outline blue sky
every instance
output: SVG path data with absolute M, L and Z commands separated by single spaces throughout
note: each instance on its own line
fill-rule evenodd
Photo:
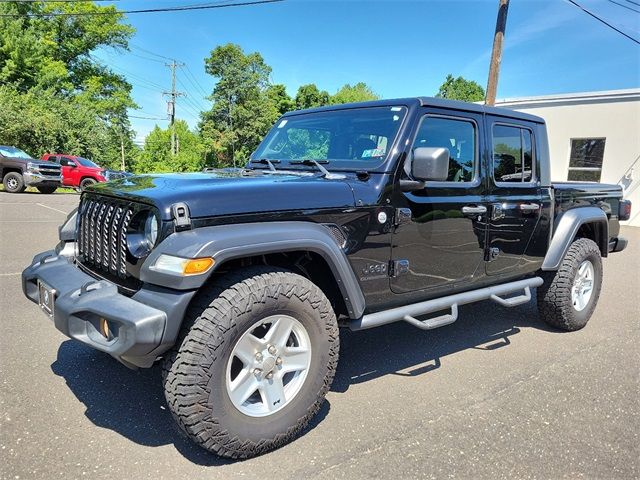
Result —
M 166 118 L 166 100 L 160 91 L 170 89 L 170 73 L 163 59 L 149 52 L 183 61 L 188 66 L 178 70 L 178 89 L 188 95 L 178 101 L 177 116 L 196 126 L 198 111 L 210 105 L 205 98 L 215 84 L 215 80 L 204 72 L 204 59 L 215 46 L 229 42 L 238 43 L 247 52 L 258 51 L 273 69 L 271 82 L 284 84 L 293 96 L 300 85 L 312 82 L 332 93 L 345 83 L 367 82 L 380 97 L 388 98 L 434 94 L 448 73 L 472 79 L 484 86 L 486 82 L 498 0 L 457 1 L 327 1 L 287 0 L 281 3 L 190 12 L 131 15 L 127 19 L 137 30 L 130 53 L 101 49 L 94 55 L 127 77 L 134 86 L 133 95 L 141 110 L 129 112 L 137 116 Z M 636 88 L 640 86 L 640 46 L 598 22 L 564 0 L 511 0 L 498 93 L 498 98 L 613 89 Z M 607 0 L 578 0 L 581 4 L 635 38 L 640 39 L 640 15 Z M 131 118 L 140 140 L 157 124 L 166 126 L 167 121 Z M 139 0 L 119 0 L 116 5 L 122 10 L 151 7 L 151 2 Z M 155 0 L 153 6 L 170 6 L 197 2 L 174 0 Z M 626 0 L 615 0 L 631 8 L 640 9 Z

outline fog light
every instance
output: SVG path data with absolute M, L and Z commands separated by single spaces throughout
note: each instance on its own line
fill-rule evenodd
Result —
M 109 325 L 109 323 L 106 319 L 102 318 L 100 318 L 100 332 L 108 341 L 111 337 L 111 333 Z

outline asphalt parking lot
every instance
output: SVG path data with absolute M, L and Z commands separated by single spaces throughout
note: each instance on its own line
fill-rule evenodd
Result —
M 487 302 L 461 308 L 458 323 L 425 333 L 408 325 L 397 324 L 358 333 L 342 332 L 340 370 L 320 414 L 303 437 L 277 451 L 248 461 L 231 462 L 211 455 L 185 440 L 174 427 L 162 394 L 159 368 L 132 372 L 106 355 L 66 339 L 21 292 L 19 274 L 35 254 L 55 246 L 58 226 L 78 202 L 78 194 L 0 194 L 0 476 L 4 479 L 103 478 L 170 479 L 298 478 L 639 478 L 640 469 L 640 229 L 627 227 L 622 232 L 630 241 L 628 250 L 605 259 L 605 280 L 600 302 L 588 326 L 580 332 L 563 333 L 546 328 L 538 319 L 535 304 L 509 309 Z

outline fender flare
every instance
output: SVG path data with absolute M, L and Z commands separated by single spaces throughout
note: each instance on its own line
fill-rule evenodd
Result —
M 197 289 L 204 284 L 213 272 L 227 261 L 243 257 L 291 251 L 307 250 L 319 254 L 328 264 L 345 302 L 350 318 L 357 318 L 363 315 L 365 305 L 365 299 L 355 274 L 343 250 L 339 247 L 327 228 L 319 224 L 303 221 L 249 223 L 203 227 L 193 230 L 174 233 L 161 242 L 145 260 L 140 271 L 140 279 L 144 282 L 180 290 Z M 186 258 L 212 257 L 215 261 L 214 267 L 206 273 L 190 276 L 179 276 L 157 271 L 152 268 L 161 253 Z
M 541 269 L 547 271 L 554 271 L 558 269 L 577 233 L 579 229 L 582 225 L 594 223 L 602 224 L 603 228 L 599 229 L 601 233 L 596 242 L 600 248 L 603 256 L 606 256 L 608 251 L 608 219 L 606 213 L 601 209 L 597 207 L 579 207 L 567 211 L 559 218 L 554 229 L 553 236 L 550 242 L 548 250 L 543 262 Z

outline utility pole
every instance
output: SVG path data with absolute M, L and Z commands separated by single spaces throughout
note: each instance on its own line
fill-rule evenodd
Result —
M 495 104 L 499 73 L 503 47 L 503 43 L 506 26 L 509 0 L 499 0 L 499 5 L 492 52 L 485 101 L 486 106 Z
M 166 95 L 170 97 L 168 101 L 168 113 L 170 122 L 171 134 L 171 153 L 174 157 L 177 153 L 177 148 L 175 126 L 175 115 L 176 99 L 185 94 L 176 91 L 176 68 L 179 67 L 184 66 L 184 63 L 178 63 L 174 60 L 169 64 L 164 64 L 171 69 L 172 83 L 172 88 L 170 92 L 163 92 L 163 95 Z

